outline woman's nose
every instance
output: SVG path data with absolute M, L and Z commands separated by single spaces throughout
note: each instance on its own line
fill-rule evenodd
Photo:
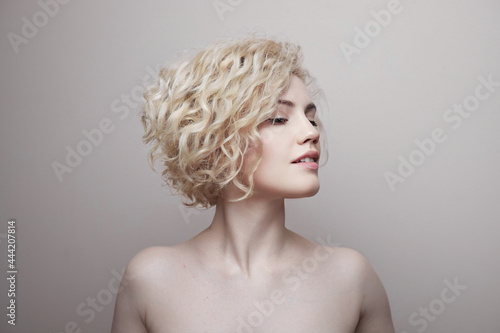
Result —
M 305 142 L 311 141 L 315 144 L 319 142 L 320 133 L 318 127 L 314 126 L 309 119 L 305 118 L 305 119 L 302 123 L 301 121 L 301 126 L 299 138 L 300 144 L 307 143 Z

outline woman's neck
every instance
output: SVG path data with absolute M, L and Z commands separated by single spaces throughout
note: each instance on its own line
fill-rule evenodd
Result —
M 293 233 L 285 228 L 285 210 L 284 199 L 275 200 L 250 198 L 239 202 L 231 202 L 220 200 L 217 205 L 212 224 L 198 236 L 204 251 L 204 255 L 221 263 L 227 274 L 232 275 L 243 275 L 250 278 L 253 272 L 272 272 L 284 251 L 286 243 L 290 241 Z

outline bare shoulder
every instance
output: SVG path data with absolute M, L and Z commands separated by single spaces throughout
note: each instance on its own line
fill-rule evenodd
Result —
M 156 294 L 160 291 L 165 291 L 177 281 L 182 279 L 187 264 L 192 262 L 194 257 L 191 248 L 184 243 L 173 246 L 157 246 L 145 248 L 137 253 L 129 262 L 125 270 L 123 278 L 126 283 L 134 285 L 143 292 L 149 292 Z
M 148 312 L 148 307 L 161 291 L 162 286 L 169 285 L 164 283 L 166 277 L 176 275 L 171 271 L 175 266 L 174 253 L 175 249 L 168 247 L 150 247 L 140 251 L 131 259 L 126 267 L 116 299 L 112 328 L 112 333 L 136 332 L 145 333 L 148 326 L 146 313 Z
M 342 283 L 346 284 L 346 289 L 352 290 L 359 300 L 359 321 L 355 332 L 360 333 L 369 332 L 374 333 L 381 332 L 388 333 L 394 331 L 389 303 L 385 289 L 378 275 L 366 257 L 361 253 L 353 249 L 338 247 L 333 248 L 328 248 L 331 253 L 332 258 L 329 262 L 332 279 L 337 283 Z
M 143 249 L 133 256 L 127 265 L 122 278 L 122 285 L 123 293 L 133 295 L 137 301 L 140 308 L 143 309 L 147 303 L 147 297 L 152 293 L 156 293 L 159 282 L 171 275 L 175 274 L 175 249 L 172 247 L 163 247 L 157 246 Z M 140 303 L 144 298 L 144 304 Z
M 373 273 L 372 267 L 366 257 L 358 251 L 349 248 L 337 246 L 338 244 L 333 243 L 329 236 L 327 239 L 318 239 L 319 244 L 311 241 L 297 234 L 292 234 L 300 245 L 295 248 L 302 254 L 297 257 L 307 257 L 303 260 L 313 260 L 319 262 L 325 269 L 322 274 L 326 273 L 326 277 L 330 279 L 346 279 L 352 282 L 361 282 L 365 277 L 369 278 Z
M 308 262 L 316 262 L 322 269 L 318 271 L 319 275 L 332 282 L 336 285 L 341 281 L 349 283 L 351 288 L 361 289 L 361 285 L 366 281 L 372 280 L 378 278 L 369 261 L 363 254 L 356 250 L 350 248 L 342 247 L 332 241 L 331 237 L 322 238 L 318 238 L 316 242 L 311 241 L 296 233 L 290 232 L 290 238 L 294 239 L 294 246 L 291 252 L 294 257 L 297 258 L 305 264 Z
M 335 269 L 335 272 L 341 273 L 347 277 L 361 283 L 365 279 L 373 278 L 374 271 L 369 261 L 363 254 L 356 250 L 350 248 L 340 247 L 324 247 L 331 254 L 330 267 L 331 269 Z
M 156 277 L 160 274 L 165 273 L 172 264 L 174 260 L 175 247 L 154 246 L 146 248 L 138 252 L 129 262 L 126 268 L 125 273 L 126 276 L 131 279 L 146 279 L 149 277 Z

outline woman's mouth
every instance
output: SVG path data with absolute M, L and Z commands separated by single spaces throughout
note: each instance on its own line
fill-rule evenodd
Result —
M 309 157 L 306 157 L 294 162 L 292 162 L 292 164 L 296 164 L 310 169 L 318 169 L 319 165 L 318 167 L 317 159 Z

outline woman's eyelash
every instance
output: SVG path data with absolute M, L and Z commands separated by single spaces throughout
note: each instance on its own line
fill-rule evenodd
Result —
M 285 118 L 281 118 L 277 117 L 275 118 L 269 118 L 268 120 L 271 124 L 275 125 L 279 125 L 284 124 L 289 120 Z M 314 127 L 318 127 L 320 125 L 314 120 L 309 120 L 312 126 Z
M 271 124 L 275 125 L 273 124 L 278 124 L 278 125 L 286 123 L 289 120 L 285 118 L 281 118 L 277 117 L 278 118 L 271 118 L 267 120 L 271 122 Z

